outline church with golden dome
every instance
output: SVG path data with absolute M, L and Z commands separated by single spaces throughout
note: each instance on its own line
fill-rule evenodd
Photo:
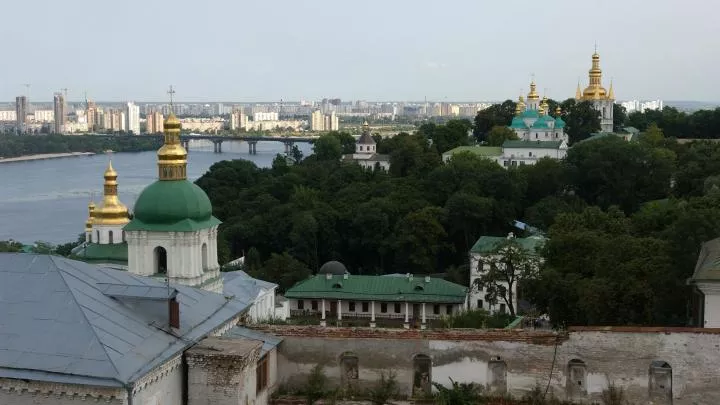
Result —
M 585 89 L 581 91 L 580 82 L 577 87 L 575 98 L 578 102 L 583 101 L 589 101 L 600 114 L 601 132 L 613 133 L 613 107 L 615 99 L 612 82 L 608 90 L 605 89 L 602 84 L 602 71 L 600 67 L 600 57 L 596 50 L 592 56 L 592 65 L 589 71 L 589 78 L 588 85 Z
M 85 242 L 73 250 L 73 255 L 85 261 L 102 264 L 125 266 L 127 259 L 127 250 L 126 235 L 123 229 L 130 221 L 128 208 L 118 198 L 118 174 L 114 169 L 110 160 L 104 174 L 103 198 L 97 206 L 93 200 L 88 204 L 88 217 L 85 224 Z

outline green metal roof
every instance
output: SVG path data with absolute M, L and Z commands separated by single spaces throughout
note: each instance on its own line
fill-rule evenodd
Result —
M 144 189 L 138 198 L 134 207 L 133 218 L 129 224 L 124 227 L 124 231 L 135 231 L 139 230 L 167 232 L 172 231 L 185 232 L 208 228 L 220 224 L 219 220 L 212 216 L 212 205 L 205 192 L 195 184 L 186 180 L 176 181 L 157 181 Z
M 507 239 L 507 237 L 497 236 L 481 236 L 472 247 L 470 251 L 472 253 L 485 254 L 493 252 L 499 243 Z M 531 236 L 524 238 L 514 238 L 514 241 L 522 247 L 530 252 L 535 252 L 545 243 L 546 238 L 539 236 Z
M 340 275 L 332 275 L 329 280 L 326 274 L 318 274 L 296 284 L 285 292 L 285 298 L 308 299 L 336 299 L 365 301 L 372 300 L 376 301 L 458 303 L 465 303 L 467 287 L 437 278 L 426 278 L 422 276 L 415 276 L 411 278 L 404 276 L 385 276 L 351 275 L 344 276 Z
M 512 124 L 511 122 L 510 128 L 519 128 L 523 129 L 527 128 L 527 126 L 522 118 L 518 116 L 517 116 L 512 119 Z
M 562 141 L 538 141 L 516 140 L 507 140 L 503 143 L 502 148 L 528 148 L 551 149 L 559 149 L 562 144 Z
M 457 153 L 469 152 L 479 156 L 487 157 L 498 156 L 502 155 L 502 147 L 484 146 L 459 146 L 444 153 L 447 154 L 453 155 Z
M 547 129 L 550 127 L 546 124 L 548 123 L 542 118 L 538 118 L 532 125 L 531 128 L 536 129 Z
M 559 116 L 555 119 L 555 128 L 564 128 L 566 124 L 564 120 Z
M 539 117 L 539 114 L 537 110 L 530 109 L 526 109 L 520 116 L 523 118 L 535 118 Z
M 81 245 L 74 249 L 73 249 L 72 253 L 77 259 L 88 262 L 108 261 L 116 263 L 122 263 L 127 264 L 128 258 L 128 248 L 127 243 L 117 244 L 103 244 L 90 243 Z

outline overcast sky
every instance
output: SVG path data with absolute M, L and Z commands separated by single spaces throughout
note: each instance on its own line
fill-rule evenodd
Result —
M 118 2 L 91 0 L 4 1 L 1 26 L 3 62 L 0 66 L 0 100 L 10 100 L 26 91 L 22 83 L 31 83 L 30 100 L 51 100 L 53 92 L 67 87 L 70 101 L 80 99 L 86 90 L 91 99 L 102 101 L 142 101 L 165 100 L 167 85 L 174 84 L 179 101 L 261 101 L 339 98 L 346 100 L 490 100 L 516 98 L 521 89 L 526 93 L 531 74 L 535 75 L 539 90 L 558 100 L 574 96 L 578 79 L 586 86 L 591 54 L 597 41 L 606 88 L 612 77 L 617 99 L 647 99 L 720 101 L 720 27 L 716 21 L 720 5 L 717 0 L 441 0 L 125 0 Z

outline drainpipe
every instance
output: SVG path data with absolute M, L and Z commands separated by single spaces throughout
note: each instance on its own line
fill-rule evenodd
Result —
M 133 385 L 131 384 L 126 384 L 125 387 L 127 391 L 127 405 L 131 405 L 133 404 L 132 393 L 133 389 Z

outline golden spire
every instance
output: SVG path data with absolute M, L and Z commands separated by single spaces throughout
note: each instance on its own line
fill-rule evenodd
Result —
M 547 97 L 544 96 L 541 103 L 540 104 L 539 111 L 540 115 L 548 114 L 549 116 L 549 106 L 547 100 L 548 100 Z
M 592 57 L 592 66 L 589 72 L 589 86 L 583 91 L 583 99 L 599 99 L 606 98 L 606 90 L 602 86 L 602 71 L 600 67 L 600 58 L 596 49 Z
M 96 207 L 94 202 L 94 198 L 91 197 L 91 200 L 88 205 L 88 217 L 85 224 L 85 231 L 88 232 L 92 231 L 92 226 L 95 214 L 94 212 Z
M 163 127 L 164 131 L 164 144 L 157 152 L 158 158 L 159 180 L 164 181 L 169 181 L 186 180 L 187 176 L 186 172 L 187 164 L 187 152 L 180 142 L 181 124 L 172 110 L 164 123 Z M 169 92 L 172 98 L 174 91 L 171 86 Z
M 101 206 L 95 209 L 92 222 L 99 225 L 123 225 L 129 222 L 128 210 L 126 206 L 119 201 L 118 193 L 117 173 L 112 166 L 111 160 L 108 165 L 104 173 L 104 194 Z
M 582 94 L 580 86 L 580 80 L 578 80 L 578 84 L 577 85 L 575 99 L 578 101 L 582 99 Z
M 556 118 L 561 116 L 561 108 L 558 104 L 555 110 Z
M 613 87 L 613 82 L 611 79 L 611 83 L 608 92 L 607 98 L 611 100 L 613 100 L 615 99 Z
M 530 92 L 529 92 L 527 97 L 528 101 L 535 100 L 539 100 L 539 96 L 536 90 L 536 85 L 534 79 L 531 81 L 530 88 Z

